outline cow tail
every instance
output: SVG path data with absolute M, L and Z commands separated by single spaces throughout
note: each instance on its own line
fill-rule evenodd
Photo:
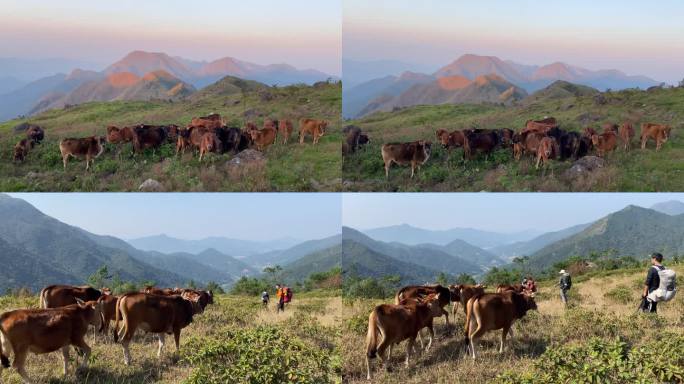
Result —
M 378 321 L 378 310 L 374 309 L 369 316 L 368 329 L 366 341 L 366 356 L 371 359 L 376 358 L 377 354 L 377 340 L 378 332 L 380 331 Z
M 124 300 L 125 295 L 124 295 L 117 299 L 117 301 L 115 311 L 115 322 L 113 330 L 113 337 L 115 342 L 118 342 L 119 337 L 118 333 L 119 329 L 119 322 L 122 318 L 120 307 L 123 303 L 123 298 Z M 125 320 L 124 322 L 124 328 L 125 326 Z
M 5 333 L 0 326 L 0 364 L 5 368 L 10 368 L 10 362 L 8 357 L 3 349 L 3 344 L 8 343 L 9 345 L 9 340 L 5 334 Z
M 39 297 L 40 303 L 40 308 L 43 309 L 44 309 L 48 308 L 47 296 L 48 290 L 47 288 L 43 288 L 40 293 L 40 299 Z
M 465 327 L 464 332 L 465 338 L 464 340 L 466 347 L 469 345 L 469 338 L 470 336 L 469 331 L 473 313 L 473 307 L 475 303 L 475 301 L 479 299 L 479 296 L 474 296 L 476 297 L 470 298 L 466 304 L 466 312 Z

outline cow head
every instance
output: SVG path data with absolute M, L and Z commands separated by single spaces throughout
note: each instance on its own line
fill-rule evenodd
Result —
M 538 308 L 533 296 L 521 293 L 511 292 L 511 297 L 516 309 L 517 317 L 521 318 L 525 315 L 527 311 L 532 310 L 536 310 Z
M 319 133 L 319 137 L 324 135 L 326 132 L 327 127 L 328 125 L 328 121 L 324 120 L 323 120 L 318 123 Z
M 438 294 L 433 294 L 429 295 L 425 298 L 423 302 L 427 305 L 430 311 L 432 317 L 438 317 L 442 316 L 443 311 L 440 302 L 441 293 L 436 293 Z
M 100 300 L 94 301 L 84 301 L 76 297 L 76 302 L 79 308 L 86 310 L 87 315 L 86 317 L 89 325 L 93 325 L 98 330 L 102 329 L 104 324 L 104 313 L 103 309 L 104 305 L 104 302 Z
M 442 129 L 438 129 L 436 132 L 436 137 L 443 147 L 447 147 L 449 143 L 449 134 L 446 130 Z
M 425 159 L 423 162 L 424 163 L 427 161 L 431 154 L 431 145 L 432 143 L 428 141 L 419 141 L 419 145 L 422 146 Z
M 593 145 L 594 146 L 596 147 L 600 145 L 600 136 L 596 134 L 593 134 L 591 137 L 591 141 Z
M 667 125 L 665 125 L 662 130 L 660 136 L 661 134 L 661 139 L 662 143 L 663 143 L 667 142 L 670 136 L 671 130 L 672 129 L 671 126 Z
M 361 135 L 360 133 L 358 140 L 358 144 L 359 146 L 364 145 L 370 143 L 370 140 L 367 134 L 362 133 Z
M 460 295 L 461 285 L 449 285 L 450 299 L 453 302 L 460 302 Z

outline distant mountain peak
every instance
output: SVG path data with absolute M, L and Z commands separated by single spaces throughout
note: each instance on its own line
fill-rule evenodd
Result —
M 116 88 L 123 88 L 132 86 L 139 82 L 141 78 L 138 76 L 130 72 L 116 72 L 118 73 L 113 73 L 107 76 L 107 80 L 110 85 Z
M 659 212 L 673 216 L 684 214 L 684 202 L 677 200 L 671 200 L 655 204 L 650 208 Z
M 447 76 L 438 78 L 437 82 L 440 87 L 445 90 L 455 90 L 462 89 L 466 87 L 472 83 L 471 80 L 463 76 L 457 75 L 452 76 Z

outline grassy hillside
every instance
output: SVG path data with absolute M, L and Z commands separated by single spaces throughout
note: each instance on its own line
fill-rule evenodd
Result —
M 179 358 L 173 357 L 174 343 L 168 338 L 161 360 L 156 358 L 157 338 L 139 331 L 131 344 L 132 366 L 124 366 L 122 348 L 108 336 L 88 334 L 86 341 L 93 349 L 89 368 L 75 375 L 73 361 L 67 378 L 63 379 L 61 352 L 42 355 L 29 354 L 27 361 L 27 372 L 34 382 L 99 384 L 140 383 L 282 383 L 292 379 L 304 383 L 341 383 L 341 370 L 342 360 L 339 349 L 339 338 L 344 308 L 340 299 L 323 292 L 308 294 L 299 293 L 283 314 L 276 315 L 274 303 L 268 308 L 262 308 L 258 297 L 223 295 L 217 297 L 215 305 L 209 306 L 204 314 L 197 315 L 192 323 L 181 333 L 181 352 Z M 18 298 L 0 296 L 0 313 L 17 308 L 38 307 L 38 297 Z M 3 383 L 12 384 L 21 382 L 19 375 L 13 370 L 2 369 L 0 373 Z
M 642 270 L 619 270 L 586 280 L 577 279 L 570 293 L 571 307 L 564 309 L 552 282 L 542 283 L 537 297 L 538 311 L 528 312 L 527 316 L 513 326 L 514 336 L 510 339 L 504 354 L 498 355 L 499 331 L 487 333 L 478 346 L 478 359 L 474 361 L 463 353 L 463 333 L 464 315 L 460 306 L 455 320 L 456 330 L 452 336 L 445 336 L 446 330 L 444 318 L 436 319 L 436 338 L 431 350 L 411 362 L 410 368 L 404 368 L 405 342 L 393 348 L 392 373 L 383 372 L 376 361 L 373 365 L 374 383 L 516 383 L 603 382 L 626 383 L 636 382 L 637 374 L 643 382 L 681 382 L 684 377 L 684 360 L 680 352 L 684 342 L 681 332 L 684 321 L 684 295 L 680 295 L 671 302 L 660 305 L 658 317 L 635 313 L 645 274 Z M 374 306 L 392 299 L 381 300 L 356 300 L 347 304 L 345 308 L 348 318 L 345 322 L 341 350 L 345 357 L 342 375 L 346 383 L 366 383 L 365 342 L 368 315 Z M 674 267 L 680 276 L 684 275 L 684 266 Z M 630 357 L 632 366 L 625 362 Z
M 370 135 L 371 143 L 359 152 L 344 159 L 343 164 L 344 189 L 351 191 L 601 191 L 678 191 L 684 189 L 684 139 L 681 134 L 684 117 L 684 88 L 644 91 L 628 90 L 601 94 L 602 98 L 579 92 L 580 96 L 555 94 L 515 107 L 505 107 L 493 105 L 457 105 L 419 106 L 386 113 L 377 113 L 362 119 L 347 122 L 359 126 Z M 627 153 L 621 149 L 606 156 L 606 166 L 585 176 L 572 178 L 563 173 L 572 166 L 572 162 L 553 161 L 549 168 L 536 170 L 532 159 L 528 157 L 518 163 L 514 161 L 510 150 L 500 149 L 486 159 L 483 155 L 464 164 L 461 149 L 455 150 L 447 161 L 447 152 L 436 144 L 435 131 L 440 128 L 451 130 L 473 127 L 484 128 L 510 128 L 518 130 L 524 126 L 527 119 L 555 116 L 563 129 L 579 130 L 588 125 L 598 127 L 606 121 L 622 122 L 627 119 L 671 124 L 674 129 L 670 140 L 660 152 L 655 152 L 653 141 L 645 151 L 638 149 Z M 413 180 L 409 178 L 410 168 L 393 165 L 390 171 L 390 179 L 386 182 L 380 148 L 383 143 L 399 141 L 411 141 L 420 139 L 431 140 L 433 144 L 431 158 Z
M 167 191 L 331 191 L 340 189 L 340 130 L 341 83 L 319 84 L 315 86 L 259 87 L 255 83 L 229 77 L 181 102 L 155 101 L 123 101 L 100 103 L 89 103 L 65 109 L 49 111 L 29 119 L 8 121 L 0 124 L 0 191 L 136 191 L 142 182 L 149 178 L 159 181 Z M 63 171 L 58 141 L 66 137 L 81 137 L 95 134 L 104 135 L 106 125 L 129 125 L 142 123 L 187 125 L 192 117 L 205 115 L 213 112 L 220 113 L 228 122 L 242 126 L 247 119 L 260 125 L 266 117 L 279 119 L 286 118 L 296 121 L 302 117 L 327 119 L 331 122 L 327 133 L 316 146 L 312 146 L 310 136 L 306 144 L 300 145 L 293 138 L 288 145 L 276 144 L 265 152 L 267 162 L 231 169 L 227 163 L 233 154 L 210 155 L 205 163 L 200 164 L 197 157 L 187 153 L 183 157 L 175 158 L 175 144 L 167 144 L 157 151 L 146 150 L 143 154 L 133 155 L 130 143 L 121 148 L 108 144 L 92 170 L 86 173 L 84 162 L 71 159 L 67 171 Z M 26 120 L 46 128 L 46 140 L 29 154 L 27 161 L 21 164 L 12 164 L 13 145 L 23 136 L 14 132 L 12 128 Z

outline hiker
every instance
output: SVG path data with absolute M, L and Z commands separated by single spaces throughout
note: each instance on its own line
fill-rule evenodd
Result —
M 284 294 L 283 293 L 284 299 L 284 304 L 287 304 L 291 302 L 293 294 L 292 291 L 292 289 L 286 286 L 286 287 L 283 288 Z
M 674 271 L 662 265 L 663 255 L 656 252 L 651 255 L 651 266 L 648 271 L 642 296 L 641 311 L 651 313 L 657 313 L 657 306 L 658 302 L 671 300 L 674 296 L 676 292 L 676 275 Z
M 267 291 L 263 291 L 261 295 L 261 299 L 262 301 L 263 307 L 267 307 L 270 299 L 270 297 Z
M 559 273 L 561 276 L 559 282 L 561 300 L 562 300 L 563 304 L 567 306 L 567 290 L 571 289 L 572 283 L 571 279 L 570 274 L 563 269 L 561 269 Z
M 284 313 L 285 295 L 284 288 L 285 287 L 281 288 L 280 284 L 276 284 L 276 297 L 278 301 L 277 306 L 277 312 L 283 311 Z

